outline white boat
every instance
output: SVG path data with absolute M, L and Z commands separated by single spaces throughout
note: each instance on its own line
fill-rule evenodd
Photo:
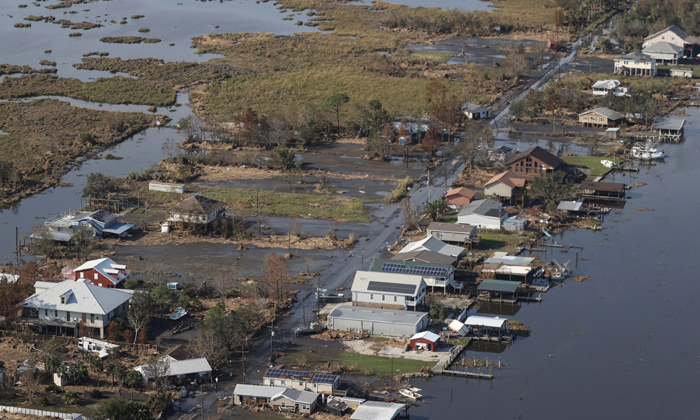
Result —
M 665 154 L 663 149 L 659 150 L 654 143 L 649 142 L 645 143 L 638 143 L 633 146 L 631 150 L 631 153 L 634 158 L 645 160 L 650 160 L 661 159 L 665 158 Z
M 414 400 L 418 400 L 422 398 L 422 395 L 409 389 L 405 388 L 401 388 L 398 392 L 403 396 L 410 399 Z
M 600 163 L 607 168 L 613 168 L 617 165 L 615 162 L 608 160 L 601 160 L 601 162 Z

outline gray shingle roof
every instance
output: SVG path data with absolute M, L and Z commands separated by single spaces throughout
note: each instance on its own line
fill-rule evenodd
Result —
M 555 169 L 565 163 L 561 159 L 553 154 L 542 148 L 538 146 L 535 146 L 510 158 L 504 165 L 508 166 L 527 156 L 531 156 L 541 161 L 547 165 Z
M 643 49 L 642 52 L 645 54 L 677 54 L 683 52 L 683 48 L 666 42 L 657 42 Z
M 395 260 L 404 261 L 413 260 L 420 261 L 429 263 L 446 264 L 452 264 L 456 261 L 456 257 L 454 257 L 427 250 L 419 250 L 417 251 L 412 251 L 403 253 L 399 253 L 395 255 L 390 259 Z
M 501 203 L 494 200 L 486 199 L 480 199 L 482 200 L 477 200 L 466 206 L 460 211 L 459 215 L 477 214 L 482 215 L 491 215 L 495 209 L 498 218 L 499 209 L 503 209 Z M 505 213 L 505 210 L 500 210 L 500 214 Z
M 669 31 L 674 33 L 685 41 L 689 42 L 695 39 L 686 32 L 677 26 L 676 25 L 672 25 L 656 33 L 649 35 L 643 39 L 646 40 L 653 38 L 665 32 Z
M 471 113 L 482 112 L 484 112 L 488 110 L 486 108 L 479 105 L 468 102 L 464 102 L 461 106 L 462 111 L 467 111 Z
M 651 57 L 645 54 L 638 52 L 634 52 L 626 54 L 620 57 L 615 58 L 615 61 L 622 60 L 634 61 L 643 62 L 649 62 L 653 60 Z

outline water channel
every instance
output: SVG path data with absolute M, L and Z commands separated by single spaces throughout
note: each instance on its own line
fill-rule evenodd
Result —
M 686 141 L 678 145 L 663 145 L 669 157 L 663 162 L 645 168 L 633 179 L 622 173 L 609 180 L 624 183 L 643 182 L 648 184 L 631 190 L 625 208 L 607 215 L 601 232 L 582 230 L 567 232 L 555 242 L 584 247 L 573 275 L 589 275 L 592 279 L 579 283 L 569 280 L 563 286 L 551 289 L 540 304 L 526 304 L 519 308 L 503 308 L 501 313 L 516 312 L 512 317 L 533 328 L 530 337 L 516 340 L 509 348 L 483 347 L 481 352 L 467 351 L 465 355 L 509 364 L 493 382 L 437 377 L 426 380 L 414 380 L 413 384 L 422 388 L 427 403 L 410 409 L 412 420 L 472 417 L 482 419 L 524 418 L 567 419 L 607 418 L 682 419 L 698 418 L 700 410 L 695 402 L 700 401 L 700 340 L 696 335 L 695 321 L 700 317 L 700 292 L 695 283 L 697 277 L 700 229 L 695 217 L 700 205 L 700 185 L 693 181 L 700 177 L 700 109 L 687 109 Z M 566 254 L 556 251 L 545 258 L 575 263 L 576 256 L 573 250 Z

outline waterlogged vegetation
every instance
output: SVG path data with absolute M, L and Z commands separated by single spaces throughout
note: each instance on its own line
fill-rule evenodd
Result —
M 116 43 L 129 44 L 150 43 L 156 43 L 161 42 L 161 39 L 155 38 L 149 38 L 133 36 L 121 36 L 117 37 L 104 37 L 100 38 L 100 41 L 106 43 Z
M 171 88 L 153 86 L 141 80 L 121 77 L 107 78 L 100 78 L 93 82 L 83 82 L 77 79 L 67 78 L 60 78 L 50 75 L 26 75 L 18 78 L 6 79 L 3 83 L 3 88 L 0 92 L 0 99 L 15 99 L 46 95 L 59 96 L 65 96 L 88 101 L 115 104 L 135 104 L 161 106 L 167 106 L 175 103 L 176 91 Z
M 7 202 L 9 198 L 13 200 L 38 192 L 47 187 L 57 184 L 60 176 L 76 158 L 118 143 L 128 138 L 146 127 L 154 125 L 154 121 L 166 119 L 167 117 L 137 113 L 114 113 L 71 107 L 67 102 L 46 99 L 18 103 L 10 102 L 0 103 L 0 119 L 3 123 L 0 129 L 7 134 L 3 135 L 0 144 L 0 167 L 6 169 L 0 177 L 0 198 Z
M 0 75 L 13 74 L 40 74 L 55 73 L 58 71 L 54 68 L 49 68 L 35 69 L 27 65 L 0 64 Z

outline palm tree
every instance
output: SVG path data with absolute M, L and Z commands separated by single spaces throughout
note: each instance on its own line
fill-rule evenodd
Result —
M 430 221 L 435 221 L 443 217 L 449 208 L 445 200 L 444 199 L 440 199 L 432 202 L 427 203 L 422 213 L 426 215 L 432 220 Z
M 68 372 L 68 377 L 74 384 L 78 384 L 83 382 L 88 376 L 88 371 L 85 365 L 81 362 L 75 362 L 70 365 Z
M 100 385 L 100 382 L 99 375 L 104 369 L 104 364 L 103 360 L 98 357 L 93 357 L 90 361 L 90 370 L 97 375 L 97 387 L 101 386 Z
M 49 355 L 51 356 L 46 357 L 44 361 L 45 367 L 46 372 L 50 373 L 54 373 L 61 364 L 61 362 L 59 358 L 54 355 Z
M 61 364 L 56 367 L 55 366 L 54 372 L 59 378 L 68 380 L 68 368 L 65 364 Z

